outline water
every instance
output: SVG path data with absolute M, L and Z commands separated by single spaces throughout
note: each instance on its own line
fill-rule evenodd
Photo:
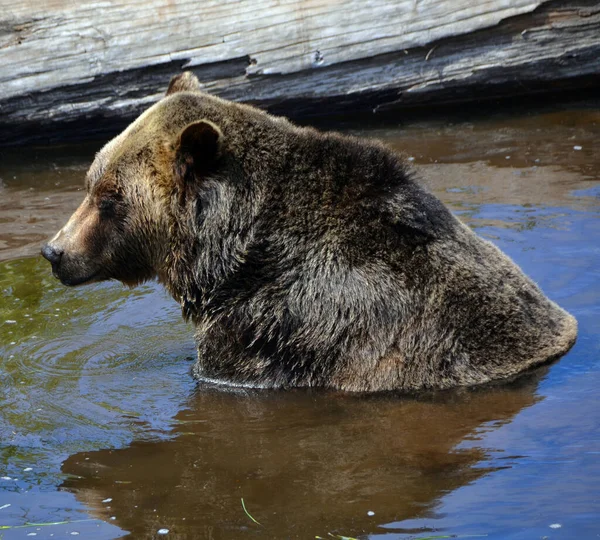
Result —
M 581 332 L 576 346 L 563 359 L 505 385 L 422 395 L 417 398 L 385 395 L 367 398 L 320 391 L 220 391 L 196 386 L 189 373 L 195 355 L 191 328 L 183 324 L 176 304 L 154 283 L 130 291 L 113 282 L 69 290 L 51 277 L 49 265 L 38 256 L 39 244 L 61 226 L 82 198 L 83 175 L 99 144 L 3 152 L 0 166 L 0 537 L 6 540 L 35 534 L 39 538 L 118 538 L 123 536 L 208 539 L 349 537 L 399 539 L 452 535 L 485 535 L 487 539 L 597 538 L 600 530 L 600 306 L 600 111 L 590 108 L 461 122 L 430 122 L 390 128 L 362 128 L 360 134 L 382 138 L 411 157 L 430 188 L 480 234 L 492 240 L 517 261 L 548 295 L 578 317 Z

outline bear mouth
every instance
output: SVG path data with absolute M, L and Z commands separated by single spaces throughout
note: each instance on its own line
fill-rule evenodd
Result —
M 67 286 L 73 287 L 76 286 L 88 284 L 95 282 L 100 281 L 97 276 L 97 273 L 89 277 L 79 278 L 72 278 L 60 279 L 61 283 Z
M 53 267 L 52 272 L 54 277 L 58 279 L 63 285 L 72 287 L 91 283 L 101 281 L 100 272 L 98 271 L 86 276 L 77 276 L 61 275 L 56 268 Z

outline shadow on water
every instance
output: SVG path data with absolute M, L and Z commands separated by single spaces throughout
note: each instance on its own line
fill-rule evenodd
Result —
M 592 538 L 599 534 L 600 414 L 596 390 L 600 385 L 600 154 L 596 150 L 600 129 L 598 110 L 580 110 L 502 117 L 452 124 L 430 122 L 397 128 L 360 129 L 362 135 L 382 138 L 411 157 L 428 186 L 468 224 L 509 254 L 551 297 L 579 318 L 579 339 L 572 351 L 558 362 L 505 385 L 411 397 L 393 396 L 361 397 L 321 392 L 235 392 L 196 386 L 189 373 L 194 351 L 191 329 L 183 323 L 176 305 L 154 282 L 130 291 L 113 282 L 72 289 L 60 286 L 37 254 L 40 242 L 58 229 L 81 200 L 84 172 L 99 144 L 33 149 L 25 162 L 22 151 L 0 157 L 0 538 L 63 538 L 78 534 L 81 538 L 154 537 L 162 527 L 174 538 L 332 538 L 336 535 L 409 539 L 440 535 L 486 535 L 489 540 Z
M 536 390 L 539 379 L 546 373 L 545 368 L 507 385 L 407 399 L 396 396 L 362 398 L 345 395 L 303 392 L 231 392 L 200 387 L 177 418 L 172 440 L 148 443 L 136 442 L 124 449 L 77 453 L 66 460 L 61 469 L 70 476 L 61 487 L 73 492 L 94 514 L 108 521 L 114 515 L 118 526 L 141 538 L 148 537 L 161 528 L 168 528 L 173 535 L 187 534 L 195 538 L 312 538 L 330 533 L 351 536 L 385 532 L 377 525 L 425 516 L 435 512 L 439 497 L 471 482 L 504 465 L 477 467 L 488 455 L 485 447 L 457 448 L 461 442 L 480 440 L 483 434 L 510 421 L 516 414 L 537 402 Z M 243 496 L 247 510 L 261 525 L 254 523 L 245 513 L 240 501 Z

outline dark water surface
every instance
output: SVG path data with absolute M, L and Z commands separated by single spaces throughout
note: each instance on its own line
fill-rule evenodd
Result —
M 0 162 L 0 535 L 4 540 L 34 536 L 41 538 L 153 538 L 161 528 L 170 530 L 165 537 L 211 539 L 348 537 L 397 539 L 477 535 L 491 539 L 583 539 L 600 537 L 600 176 L 600 110 L 582 109 L 450 124 L 422 123 L 390 129 L 368 129 L 361 134 L 382 138 L 412 158 L 429 187 L 471 226 L 502 248 L 556 301 L 579 318 L 580 338 L 571 352 L 558 362 L 504 385 L 411 397 L 390 396 L 366 397 L 320 392 L 219 391 L 196 386 L 189 373 L 194 355 L 192 329 L 183 324 L 176 304 L 154 283 L 130 291 L 113 282 L 69 290 L 52 278 L 49 265 L 37 255 L 40 242 L 56 231 L 82 199 L 83 175 L 100 144 L 2 152 Z

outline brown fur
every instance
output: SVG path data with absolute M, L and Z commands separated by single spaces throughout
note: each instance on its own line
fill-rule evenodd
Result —
M 381 144 L 297 126 L 248 106 L 227 102 L 200 92 L 197 80 L 188 73 L 171 80 L 168 95 L 101 150 L 88 174 L 86 200 L 64 229 L 44 248 L 57 276 L 67 284 L 113 278 L 132 285 L 156 276 L 180 304 L 185 318 L 196 324 L 199 358 L 194 371 L 198 377 L 258 386 L 322 386 L 354 391 L 413 390 L 477 384 L 510 376 L 564 354 L 576 340 L 576 320 L 544 296 L 510 259 L 453 217 L 441 203 L 417 184 L 401 158 Z

